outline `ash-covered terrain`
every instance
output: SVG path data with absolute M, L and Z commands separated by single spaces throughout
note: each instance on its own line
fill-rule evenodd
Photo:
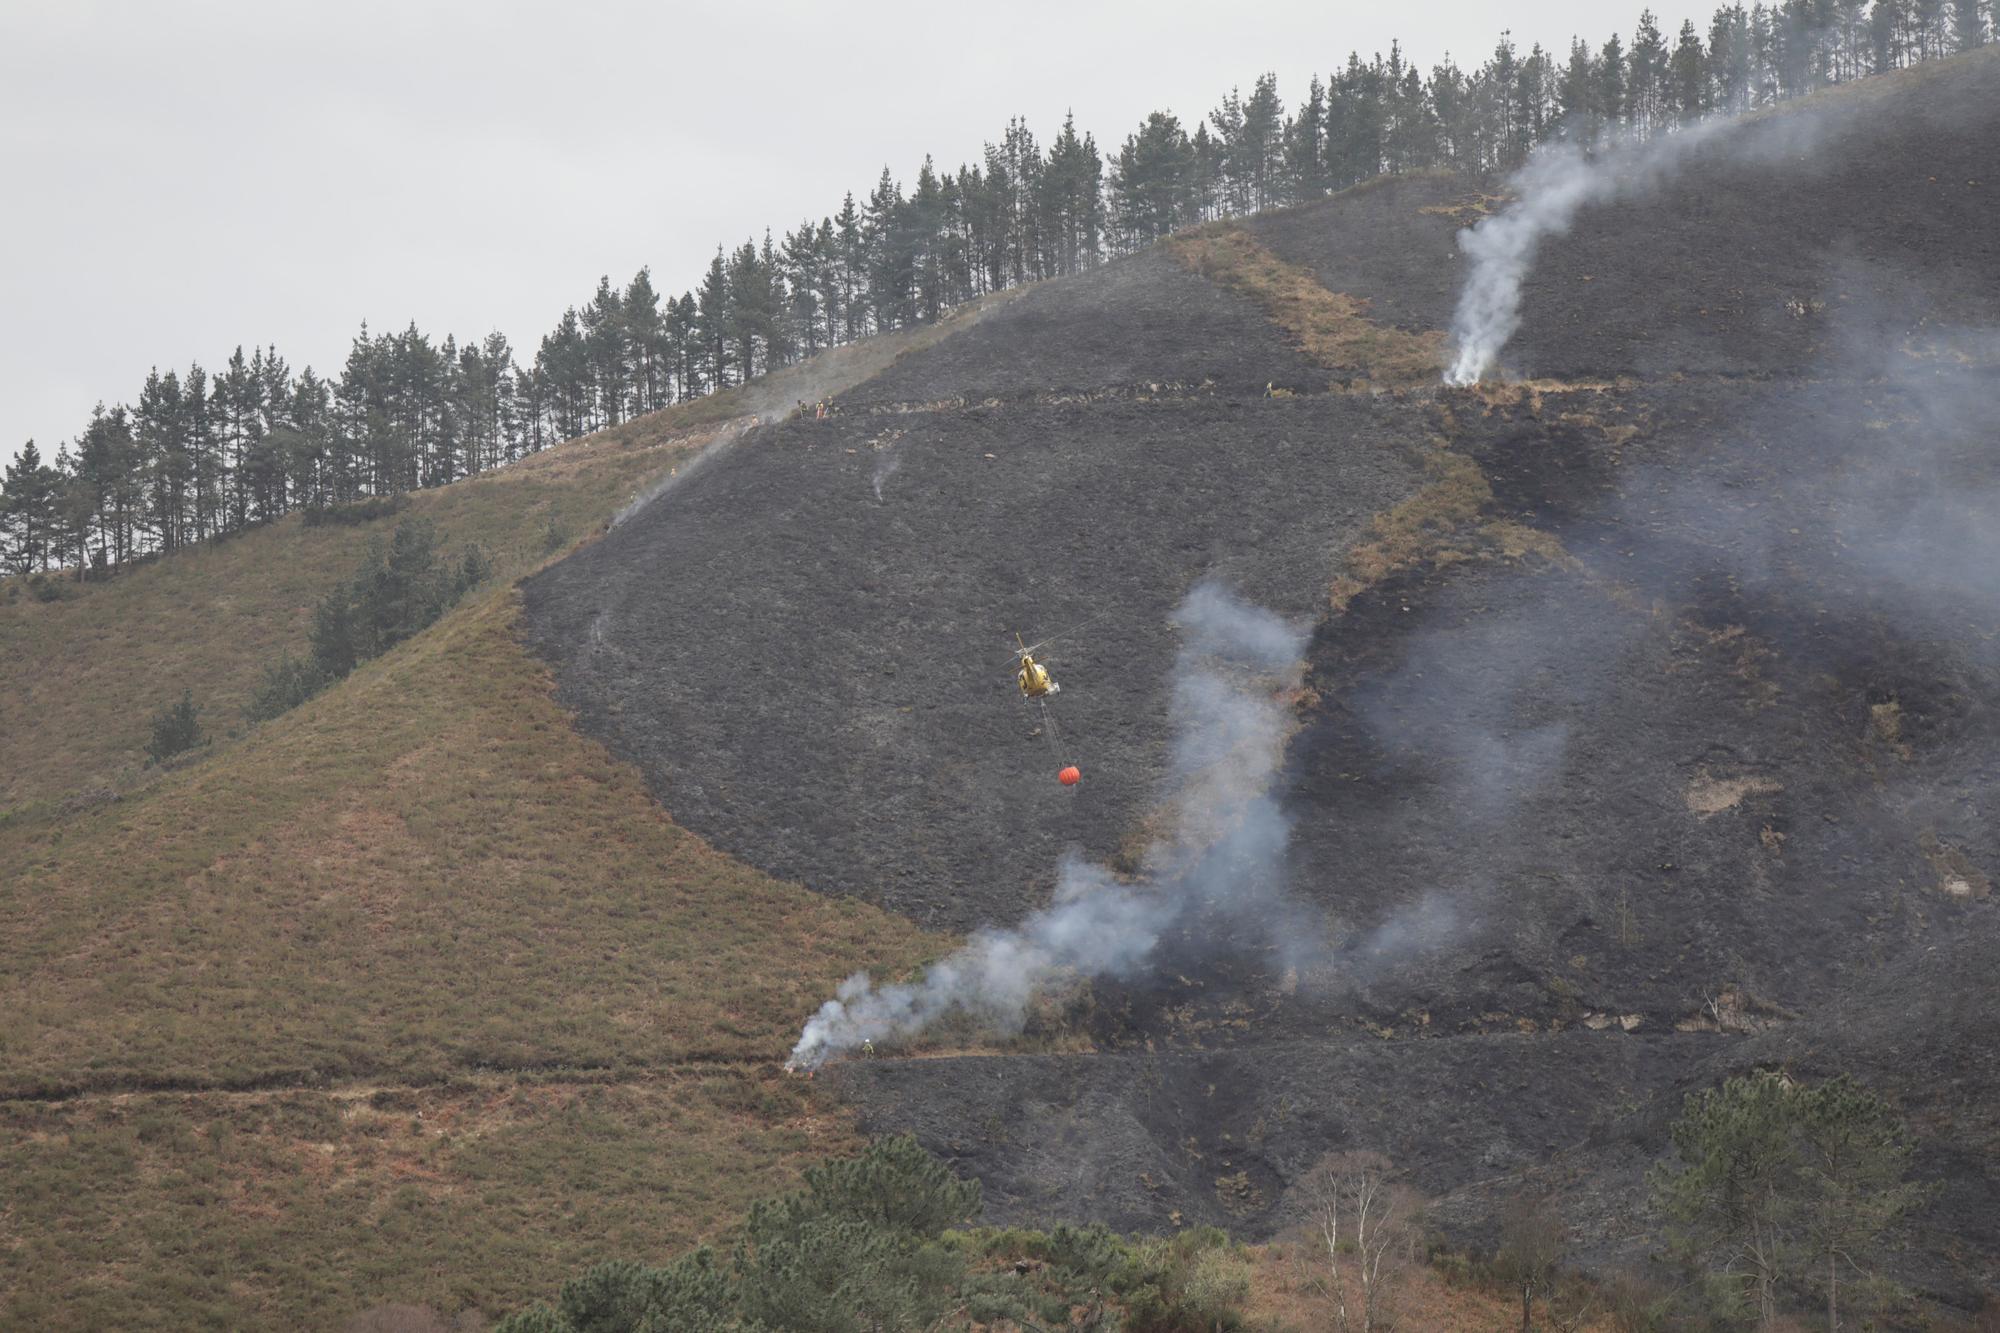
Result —
M 1482 387 L 1343 394 L 1252 301 L 1151 252 L 1033 292 L 847 395 L 834 416 L 758 429 L 610 534 L 527 585 L 529 629 L 586 730 L 639 763 L 676 819 L 759 868 L 982 936 L 980 967 L 1023 939 L 1088 973 L 1052 1053 L 835 1059 L 827 1074 L 875 1130 L 908 1129 L 984 1182 L 995 1219 L 1095 1217 L 1126 1227 L 1214 1221 L 1256 1235 L 1285 1224 L 1290 1186 L 1327 1150 L 1377 1148 L 1411 1169 L 1451 1233 L 1478 1242 L 1511 1191 L 1549 1187 L 1602 1259 L 1654 1248 L 1641 1179 L 1685 1093 L 1751 1064 L 1855 1075 L 1895 1099 L 1920 1135 L 1920 1170 L 1937 1183 L 1904 1269 L 1929 1297 L 1969 1308 L 2000 1283 L 2000 1130 L 1994 1018 L 2000 761 L 2000 244 L 1992 220 L 2000 62 L 1972 58 L 1714 131 L 1540 235 L 1520 277 L 1519 324 Z M 1469 275 L 1455 232 L 1527 201 L 1503 182 L 1393 180 L 1247 224 L 1267 249 L 1407 333 L 1449 329 Z M 1238 857 L 1163 871 L 1185 793 L 1205 695 L 1187 692 L 1190 591 L 1206 586 L 1276 614 L 1303 645 L 1286 680 L 1224 683 L 1216 706 L 1283 718 L 1267 760 L 1217 796 L 1233 838 L 1252 820 L 1266 836 Z M 1011 687 L 1012 641 L 1088 622 L 1055 652 L 1057 740 Z M 1095 932 L 1145 931 L 1126 948 L 1067 953 L 1080 900 Z M 1075 791 L 1055 784 L 1057 760 L 1083 767 Z M 1173 912 L 1138 912 L 1146 892 L 1170 894 Z

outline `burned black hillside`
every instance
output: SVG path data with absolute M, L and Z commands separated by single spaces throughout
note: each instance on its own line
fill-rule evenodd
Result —
M 1065 850 L 1116 863 L 1140 837 L 1166 765 L 1175 605 L 1205 577 L 1312 628 L 1277 792 L 1292 823 L 1283 887 L 1325 938 L 1302 964 L 1209 920 L 1179 921 L 1140 975 L 1096 980 L 1073 1020 L 1076 1054 L 853 1060 L 832 1067 L 873 1128 L 909 1129 L 985 1181 L 995 1218 L 1097 1217 L 1127 1227 L 1213 1220 L 1255 1234 L 1283 1224 L 1289 1186 L 1327 1149 L 1377 1147 L 1409 1166 L 1460 1236 L 1485 1236 L 1497 1201 L 1524 1178 L 1558 1188 L 1606 1257 L 1646 1252 L 1642 1177 L 1684 1092 L 1751 1063 L 1853 1073 L 1897 1098 L 1921 1133 L 1923 1170 L 1943 1182 L 1908 1270 L 1933 1297 L 1968 1306 L 2000 1279 L 1992 969 L 2000 846 L 1989 816 L 2000 773 L 2000 471 L 1991 406 L 2000 387 L 2000 232 L 1993 224 L 2000 61 L 1958 60 L 1721 132 L 1651 190 L 1589 208 L 1541 250 L 1502 366 L 1533 384 L 1355 390 L 1252 297 L 1155 251 L 1032 292 L 845 396 L 833 417 L 768 425 L 526 590 L 530 630 L 588 731 L 639 763 L 676 819 L 759 868 L 959 929 L 1014 922 L 1046 898 Z M 1446 329 L 1464 275 L 1452 235 L 1503 203 L 1496 182 L 1395 180 L 1247 224 L 1263 250 L 1407 336 Z M 1074 792 L 1055 785 L 1055 752 L 1009 684 L 1011 640 L 1085 621 L 1091 628 L 1059 653 L 1061 754 L 1085 772 Z

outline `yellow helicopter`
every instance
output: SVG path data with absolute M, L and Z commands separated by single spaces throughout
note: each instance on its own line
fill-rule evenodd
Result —
M 1052 755 L 1060 766 L 1057 779 L 1065 786 L 1075 786 L 1080 779 L 1080 771 L 1076 764 L 1065 762 L 1053 715 L 1047 702 L 1060 692 L 1061 686 L 1052 676 L 1046 664 L 1035 656 L 1056 639 L 1070 636 L 1097 621 L 1093 620 L 1028 646 L 1017 631 L 1016 636 L 1018 653 L 1015 682 L 1023 698 L 1037 704 L 1042 717 L 1042 732 L 1048 738 Z
M 1035 659 L 1033 652 L 1044 645 L 1039 643 L 1033 650 L 1023 642 L 1017 631 L 1016 637 L 1019 648 L 1019 667 L 1016 673 L 1016 683 L 1023 696 L 1030 699 L 1044 699 L 1060 692 L 1060 685 L 1051 676 L 1046 666 Z

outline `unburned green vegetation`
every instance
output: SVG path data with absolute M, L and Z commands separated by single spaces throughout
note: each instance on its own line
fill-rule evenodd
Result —
M 565 1282 L 553 1303 L 538 1304 L 502 1322 L 503 1333 L 847 1333 L 989 1328 L 1206 1333 L 1243 1327 L 1241 1308 L 1250 1290 L 1249 1262 L 1219 1231 L 1194 1230 L 1161 1240 L 1127 1240 L 1102 1227 L 1055 1226 L 1052 1230 L 963 1231 L 980 1206 L 980 1186 L 957 1176 L 907 1138 L 880 1140 L 858 1157 L 808 1167 L 803 1191 L 758 1202 L 724 1254 L 703 1248 L 656 1267 L 614 1259 Z

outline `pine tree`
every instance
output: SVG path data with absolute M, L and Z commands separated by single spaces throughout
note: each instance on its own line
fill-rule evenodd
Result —
M 1363 64 L 1356 53 L 1350 53 L 1347 65 L 1330 83 L 1327 158 L 1329 182 L 1335 190 L 1377 176 L 1384 165 L 1385 120 L 1382 93 L 1384 75 L 1379 63 Z
M 1668 59 L 1667 46 L 1653 11 L 1647 7 L 1641 13 L 1628 58 L 1628 94 L 1629 118 L 1637 134 L 1643 138 L 1659 134 L 1666 124 Z
M 1601 49 L 1596 66 L 1597 112 L 1606 125 L 1618 125 L 1627 117 L 1625 53 L 1619 36 L 1614 32 L 1606 41 Z
M 1093 141 L 1078 136 L 1071 115 L 1052 144 L 1040 175 L 1036 203 L 1039 234 L 1045 238 L 1046 272 L 1053 274 L 1075 273 L 1095 262 L 1100 243 L 1102 186 L 1101 161 Z
M 219 531 L 222 502 L 225 486 L 220 442 L 215 429 L 208 377 L 199 362 L 192 362 L 183 383 L 182 400 L 190 474 L 192 538 L 200 541 Z
M 559 438 L 573 438 L 587 432 L 591 421 L 593 392 L 588 349 L 581 318 L 575 308 L 566 310 L 556 329 L 544 337 L 535 361 L 545 401 L 544 408 Z
M 1284 105 L 1277 93 L 1276 73 L 1265 73 L 1254 82 L 1251 96 L 1243 105 L 1239 170 L 1245 179 L 1245 196 L 1251 211 L 1261 211 L 1282 202 L 1281 186 L 1283 163 L 1282 133 Z
M 22 574 L 48 569 L 54 552 L 58 477 L 54 469 L 43 463 L 34 440 L 28 440 L 0 480 L 0 566 Z
M 1518 129 L 1519 154 L 1523 159 L 1533 147 L 1547 138 L 1554 123 L 1554 74 L 1551 59 L 1539 44 L 1532 45 L 1529 56 L 1521 62 L 1516 79 L 1515 103 Z
M 1833 77 L 1840 80 L 1850 80 L 1864 76 L 1870 64 L 1868 20 L 1869 0 L 1824 0 L 1833 10 L 1830 22 L 1832 31 Z
M 108 574 L 126 563 L 134 553 L 132 536 L 141 507 L 138 491 L 137 452 L 128 411 L 122 406 L 107 409 L 100 403 L 77 446 L 75 472 L 84 525 L 95 548 L 89 559 L 93 569 Z
M 1707 113 L 1709 106 L 1708 63 L 1700 38 L 1692 21 L 1686 19 L 1681 27 L 1675 49 L 1670 59 L 1668 84 L 1672 92 L 1671 107 L 1679 121 L 1686 123 L 1696 120 Z
M 821 257 L 818 245 L 818 233 L 808 218 L 795 230 L 786 234 L 782 247 L 782 265 L 789 298 L 788 321 L 798 340 L 802 354 L 810 358 L 828 340 L 824 334 L 821 303 L 823 287 L 820 271 Z
M 1739 113 L 1751 106 L 1753 85 L 1752 70 L 1752 50 L 1749 15 L 1740 3 L 1716 10 L 1709 32 L 1709 66 L 1716 107 L 1727 112 Z
M 696 296 L 689 291 L 674 300 L 667 321 L 668 339 L 675 356 L 678 396 L 683 402 L 708 391 L 709 384 L 703 368 L 704 346 L 700 316 Z
M 789 365 L 793 359 L 796 340 L 790 327 L 789 306 L 781 258 L 770 231 L 767 227 L 758 249 L 758 269 L 760 280 L 758 303 L 768 369 Z
M 133 413 L 139 448 L 138 464 L 146 473 L 143 485 L 148 498 L 149 522 L 161 550 L 174 551 L 188 538 L 188 494 L 192 468 L 187 448 L 186 431 L 179 378 L 171 370 L 163 376 L 156 369 L 150 370 Z
M 1813 88 L 1818 64 L 1818 34 L 1814 25 L 1811 0 L 1785 0 L 1772 14 L 1772 45 L 1773 65 L 1780 97 L 1801 96 Z
M 1678 1164 L 1663 1164 L 1648 1175 L 1655 1202 L 1677 1228 L 1676 1242 L 1687 1254 L 1716 1262 L 1721 1274 L 1745 1283 L 1757 1304 L 1760 1324 L 1768 1326 L 1777 1318 L 1779 1294 L 1789 1282 L 1824 1274 L 1829 1327 L 1839 1327 L 1838 1296 L 1842 1269 L 1860 1272 L 1891 1226 L 1921 1199 L 1923 1190 L 1904 1181 L 1912 1148 L 1894 1108 L 1843 1075 L 1811 1089 L 1775 1073 L 1761 1071 L 1731 1078 L 1721 1085 L 1692 1095 L 1669 1131 Z
M 629 414 L 653 411 L 667 403 L 666 384 L 670 374 L 664 355 L 664 336 L 659 297 L 651 282 L 649 269 L 642 267 L 629 282 L 622 296 L 620 318 L 626 333 L 630 363 Z
M 1572 37 L 1569 59 L 1559 83 L 1557 96 L 1558 110 L 1565 133 L 1572 137 L 1588 142 L 1595 138 L 1599 122 L 1597 112 L 1597 89 L 1593 74 L 1593 63 L 1589 44 L 1583 39 Z
M 1910 0 L 1877 0 L 1868 15 L 1868 45 L 1873 58 L 1875 74 L 1886 74 L 1891 70 L 1900 69 L 1909 51 L 1910 15 Z
M 910 318 L 913 258 L 903 215 L 905 202 L 886 165 L 863 210 L 861 231 L 868 293 L 875 330 L 884 331 L 904 326 Z
M 212 382 L 211 399 L 219 429 L 223 478 L 227 487 L 224 512 L 220 517 L 225 530 L 241 530 L 248 522 L 250 502 L 248 487 L 250 473 L 246 466 L 251 449 L 261 434 L 261 388 L 239 344 L 226 364 L 225 371 Z
M 1482 83 L 1493 99 L 1493 128 L 1491 138 L 1496 147 L 1498 164 L 1511 167 L 1525 159 L 1528 143 L 1518 99 L 1519 60 L 1510 31 L 1503 31 L 1493 54 L 1482 72 Z
M 834 218 L 823 218 L 815 233 L 814 244 L 818 299 L 822 312 L 825 344 L 830 346 L 852 338 L 847 328 L 849 292 L 841 254 L 841 242 Z
M 999 193 L 997 214 L 1000 240 L 1006 251 L 1005 279 L 1000 285 L 1015 285 L 1047 275 L 1035 204 L 1039 191 L 1042 156 L 1035 137 L 1021 118 L 1009 121 L 999 149 L 987 145 L 988 176 Z
M 332 426 L 331 387 L 308 367 L 299 376 L 291 388 L 290 438 L 284 463 L 293 505 L 324 508 L 330 501 L 330 470 Z
M 965 170 L 962 166 L 958 173 L 941 173 L 939 179 L 941 218 L 937 239 L 936 261 L 940 270 L 946 308 L 971 300 L 980 291 L 975 277 L 971 235 L 964 188 L 966 181 Z M 1086 137 L 1086 150 L 1094 152 L 1094 146 Z
M 854 341 L 866 331 L 866 314 L 868 303 L 866 289 L 866 253 L 861 214 L 853 193 L 844 195 L 842 207 L 832 220 L 835 231 L 836 270 L 840 293 L 838 304 L 840 310 L 844 341 Z
M 1478 158 L 1472 121 L 1470 92 L 1465 77 L 1455 64 L 1448 58 L 1434 69 L 1429 84 L 1430 103 L 1437 122 L 1439 139 L 1438 162 L 1457 170 L 1475 170 L 1484 165 Z M 1330 127 L 1330 142 L 1338 137 Z M 1345 113 L 1336 102 L 1335 109 L 1344 117 Z
M 1113 165 L 1110 181 L 1113 231 L 1129 249 L 1149 244 L 1199 217 L 1195 176 L 1195 150 L 1177 119 L 1169 113 L 1152 112 L 1136 134 L 1128 136 Z
M 1956 50 L 1967 51 L 1984 45 L 1986 40 L 1986 14 L 1989 7 L 1987 0 L 1953 0 L 1953 33 Z
M 728 347 L 730 332 L 730 294 L 723 250 L 719 245 L 699 291 L 696 326 L 696 337 L 700 350 L 696 373 L 714 390 L 728 387 L 731 362 Z
M 764 344 L 763 282 L 755 244 L 747 241 L 730 254 L 727 270 L 727 288 L 729 296 L 728 319 L 729 337 L 735 348 L 736 361 L 745 382 L 757 374 L 759 369 L 757 354 L 760 345 Z
M 282 515 L 287 509 L 286 453 L 292 442 L 290 376 L 287 365 L 274 349 L 254 349 L 248 391 L 255 404 L 256 424 L 240 465 L 245 473 L 241 485 L 247 500 L 247 521 L 265 522 Z
M 1919 61 L 1941 58 L 1950 48 L 1951 17 L 1946 6 L 1955 4 L 1955 0 L 1912 0 L 1910 11 L 1913 49 Z
M 1390 96 L 1389 126 L 1385 140 L 1387 156 L 1393 169 L 1403 171 L 1426 170 L 1439 165 L 1441 142 L 1440 125 L 1432 99 L 1421 75 L 1414 66 L 1404 66 L 1399 84 L 1392 83 L 1387 90 Z
M 592 406 L 589 417 L 592 426 L 615 426 L 623 420 L 631 372 L 631 348 L 620 295 L 603 275 L 591 300 L 579 314 L 588 363 Z
M 931 157 L 927 155 L 921 166 L 902 221 L 907 234 L 913 285 L 912 317 L 923 322 L 936 321 L 946 304 L 946 276 L 942 260 L 942 233 L 945 221 L 943 192 Z
M 53 493 L 49 513 L 45 559 L 47 565 L 73 566 L 81 577 L 90 569 L 106 572 L 92 556 L 91 546 L 98 503 L 96 488 L 80 475 L 76 456 L 65 446 L 60 445 L 52 465 Z
M 1288 185 L 1287 195 L 1301 201 L 1311 201 L 1323 197 L 1327 191 L 1325 164 L 1326 129 L 1326 88 L 1316 74 L 1310 81 L 1306 99 L 1286 127 L 1284 138 L 1284 170 Z

